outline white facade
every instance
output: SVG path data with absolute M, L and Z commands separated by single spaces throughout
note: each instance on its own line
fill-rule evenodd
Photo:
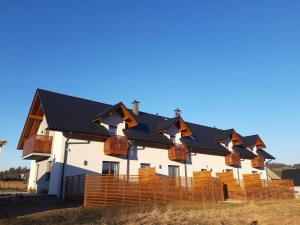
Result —
M 186 166 L 183 162 L 171 161 L 168 157 L 168 150 L 142 146 L 132 146 L 129 152 L 129 164 L 126 156 L 109 156 L 104 154 L 104 143 L 100 142 L 81 140 L 68 139 L 63 136 L 61 132 L 54 131 L 50 131 L 49 135 L 53 136 L 52 149 L 51 156 L 46 160 L 39 162 L 31 161 L 31 167 L 28 188 L 36 190 L 40 192 L 48 192 L 48 194 L 59 196 L 61 191 L 64 192 L 64 187 L 61 187 L 62 175 L 64 172 L 64 179 L 63 183 L 65 183 L 65 177 L 68 176 L 90 173 L 102 173 L 103 161 L 115 162 L 119 162 L 119 174 L 127 174 L 127 165 L 129 165 L 129 175 L 138 175 L 138 169 L 141 168 L 141 163 L 147 163 L 156 168 L 156 174 L 169 176 L 168 166 L 171 165 L 179 167 L 179 176 L 184 177 L 186 173 L 188 177 L 193 177 L 193 171 L 210 170 L 213 176 L 218 172 L 224 172 L 232 170 L 236 179 L 242 179 L 242 174 L 250 174 L 254 172 L 260 173 L 262 179 L 266 179 L 266 174 L 265 170 L 259 170 L 251 167 L 251 160 L 243 160 L 241 163 L 241 168 L 235 168 L 225 165 L 225 156 L 219 156 L 196 153 L 190 153 L 190 160 L 187 161 Z M 109 125 L 117 126 L 116 135 L 124 135 L 123 131 L 125 124 L 117 113 L 113 113 L 111 116 L 102 121 L 101 125 L 109 129 Z M 180 134 L 174 127 L 164 133 L 166 136 L 175 135 L 175 143 L 179 143 Z M 45 134 L 47 126 L 46 121 L 44 117 L 37 134 Z M 232 150 L 232 145 L 230 142 L 227 149 Z M 50 177 L 46 174 L 50 171 Z

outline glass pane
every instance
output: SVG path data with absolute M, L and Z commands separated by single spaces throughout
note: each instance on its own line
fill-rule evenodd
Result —
M 102 174 L 109 174 L 109 163 L 107 162 L 103 162 L 102 167 Z
M 170 166 L 169 164 L 168 169 L 168 174 L 169 176 L 173 176 L 173 166 Z
M 119 172 L 119 163 L 113 162 L 111 162 L 111 169 L 110 174 L 118 174 Z
M 150 168 L 150 164 L 146 163 L 141 163 L 141 168 Z
M 178 166 L 174 166 L 174 176 L 179 177 L 179 167 Z

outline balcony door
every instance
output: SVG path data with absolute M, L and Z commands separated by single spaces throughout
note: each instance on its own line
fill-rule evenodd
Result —
M 102 168 L 102 174 L 118 175 L 119 173 L 119 162 L 103 161 Z

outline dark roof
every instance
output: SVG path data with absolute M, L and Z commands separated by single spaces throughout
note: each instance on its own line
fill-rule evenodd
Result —
M 294 185 L 296 186 L 300 186 L 300 169 L 286 169 L 288 170 L 283 170 L 282 173 L 282 179 L 292 179 L 294 181 Z
M 179 115 L 178 117 L 175 117 L 171 119 L 168 119 L 166 118 L 159 123 L 158 125 L 157 123 L 157 132 L 163 131 L 168 129 L 173 125 L 177 123 L 180 119 Z
M 234 149 L 234 150 L 240 153 L 240 157 L 243 159 L 251 159 L 256 157 L 256 155 L 250 150 L 244 147 L 238 146 L 238 147 L 236 146 L 232 148 Z
M 243 137 L 243 141 L 244 145 L 248 147 L 252 147 L 256 145 L 256 141 L 258 137 L 258 135 L 250 135 L 252 136 L 247 136 Z
M 96 116 L 100 117 L 105 115 L 112 110 L 115 110 L 121 103 L 115 105 L 111 105 L 66 95 L 38 89 L 37 91 L 39 94 L 41 102 L 46 118 L 50 130 L 79 133 L 102 136 L 109 136 L 107 129 L 99 124 L 91 122 L 91 119 Z M 139 114 L 134 116 L 139 125 L 133 127 L 124 129 L 124 133 L 129 139 L 133 139 L 137 141 L 147 142 L 169 146 L 173 143 L 165 136 L 156 131 L 169 127 L 172 124 L 176 123 L 180 117 L 170 119 L 165 117 L 143 112 L 139 112 Z M 204 126 L 197 124 L 185 122 L 185 123 L 192 133 L 192 137 L 187 137 L 181 138 L 182 142 L 186 144 L 193 152 L 222 155 L 228 154 L 229 152 L 226 148 L 217 143 L 217 140 L 221 140 L 231 134 L 235 129 L 223 130 Z M 128 109 L 129 113 L 133 114 L 132 110 Z
M 264 150 L 259 149 L 258 151 L 257 149 L 257 153 L 261 154 L 265 159 L 270 159 L 274 160 L 276 158 Z
M 106 128 L 97 124 L 90 122 L 91 117 L 95 115 L 97 112 L 102 111 L 110 106 L 110 105 L 75 97 L 65 95 L 43 90 L 38 89 L 43 110 L 45 114 L 49 130 L 61 131 L 66 132 L 75 132 L 94 135 L 105 136 L 109 136 Z
M 91 121 L 101 118 L 102 118 L 108 115 L 110 112 L 117 111 L 120 106 L 121 105 L 124 103 L 120 102 L 116 104 L 111 106 L 107 107 L 99 112 L 98 112 L 94 115 L 93 116 L 91 119 Z

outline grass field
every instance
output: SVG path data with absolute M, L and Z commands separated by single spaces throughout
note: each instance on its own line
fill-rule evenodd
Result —
M 13 202 L 0 202 L 0 224 L 56 224 L 150 224 L 212 224 L 225 225 L 248 224 L 295 225 L 300 223 L 300 200 L 251 202 L 245 203 L 223 203 L 199 205 L 185 205 L 179 206 L 175 205 L 163 206 L 128 207 L 124 208 L 106 209 L 88 209 L 61 200 L 51 199 L 38 199 L 20 200 Z

